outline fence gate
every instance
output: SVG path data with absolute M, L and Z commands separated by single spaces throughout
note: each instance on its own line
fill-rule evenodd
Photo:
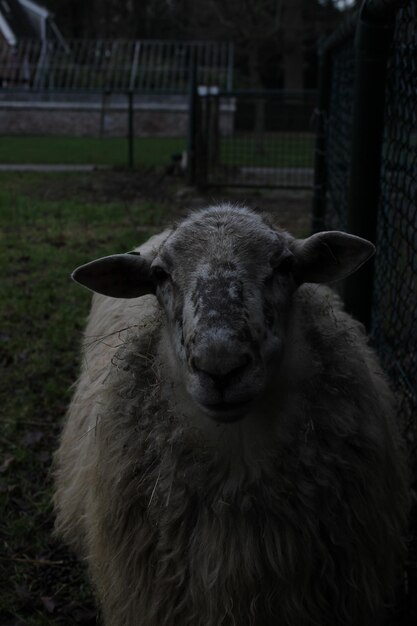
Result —
M 316 92 L 236 92 L 221 92 L 215 88 L 205 88 L 199 87 L 195 99 L 194 143 L 195 163 L 195 182 L 201 186 L 270 187 L 294 189 L 312 188 L 314 141 L 313 117 L 316 100 Z

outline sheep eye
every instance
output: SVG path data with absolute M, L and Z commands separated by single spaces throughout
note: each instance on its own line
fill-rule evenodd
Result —
M 264 279 L 264 283 L 266 286 L 271 285 L 276 277 L 284 275 L 288 275 L 291 271 L 293 263 L 293 255 L 287 255 L 289 256 L 281 257 L 275 264 L 271 263 L 273 267 L 271 273 Z
M 164 270 L 161 266 L 157 266 L 152 268 L 152 276 L 155 281 L 159 284 L 163 283 L 164 282 L 169 279 L 170 279 L 170 276 L 166 270 Z
M 279 264 L 274 270 L 280 273 L 288 273 L 291 271 L 293 264 L 293 255 L 289 255 L 282 259 L 282 260 Z
M 264 279 L 264 285 L 266 286 L 270 286 L 272 283 L 274 279 L 274 271 L 271 272 L 271 273 L 267 275 Z
M 275 274 L 285 274 L 290 272 L 292 268 L 294 256 L 290 253 L 286 253 L 284 252 L 278 256 L 271 259 L 271 265 Z

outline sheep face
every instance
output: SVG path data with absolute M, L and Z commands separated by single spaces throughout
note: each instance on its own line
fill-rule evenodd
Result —
M 250 211 L 223 205 L 195 213 L 172 231 L 153 255 L 128 254 L 106 257 L 76 269 L 73 278 L 93 290 L 115 297 L 136 297 L 146 293 L 155 293 L 166 317 L 166 326 L 177 369 L 189 396 L 207 414 L 218 421 L 235 421 L 247 413 L 253 400 L 263 392 L 283 353 L 287 326 L 293 293 L 302 282 L 327 282 L 340 279 L 352 272 L 373 254 L 373 246 L 365 240 L 338 232 L 320 233 L 305 240 L 296 240 L 286 233 L 269 227 L 260 216 Z
M 229 421 L 237 419 L 246 413 L 253 399 L 263 391 L 268 382 L 268 372 L 272 370 L 271 363 L 279 359 L 283 346 L 291 295 L 296 286 L 291 270 L 292 260 L 288 237 L 269 228 L 257 215 L 223 210 L 199 215 L 183 223 L 168 239 L 151 265 L 151 274 L 155 281 L 157 297 L 166 315 L 171 341 L 187 392 L 202 409 L 216 420 Z

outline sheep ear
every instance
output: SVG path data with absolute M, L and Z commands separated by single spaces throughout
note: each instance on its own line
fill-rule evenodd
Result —
M 375 246 L 370 242 L 360 237 L 337 231 L 318 232 L 305 240 L 293 240 L 292 251 L 294 255 L 294 276 L 299 285 L 305 282 L 316 283 L 326 283 L 344 279 L 364 264 L 375 252 Z
M 156 292 L 150 276 L 150 262 L 136 252 L 131 253 L 119 254 L 103 257 L 76 268 L 72 274 L 72 279 L 91 290 L 97 293 L 117 298 L 133 298 Z

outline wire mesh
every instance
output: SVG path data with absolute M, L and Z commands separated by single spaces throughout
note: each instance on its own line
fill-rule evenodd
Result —
M 400 581 L 400 596 L 393 623 L 398 626 L 417 622 L 417 605 L 415 591 L 417 587 L 417 307 L 417 0 L 369 0 L 363 8 L 376 24 L 393 16 L 395 23 L 394 37 L 388 59 L 385 95 L 384 128 L 379 198 L 371 331 L 371 340 L 379 354 L 397 397 L 399 416 L 409 454 L 412 483 L 412 504 L 408 560 L 404 580 Z M 324 227 L 346 229 L 348 222 L 348 206 L 350 178 L 355 70 L 355 51 L 354 28 L 343 41 L 334 38 L 326 43 L 331 65 L 331 79 L 326 130 L 326 170 L 328 197 Z
M 312 188 L 314 144 L 313 115 L 316 104 L 316 92 L 228 92 L 224 94 L 200 96 L 200 130 L 198 166 L 200 183 L 216 186 L 300 188 Z
M 417 2 L 413 1 L 398 13 L 393 45 L 388 67 L 388 75 L 386 95 L 385 122 L 377 243 L 378 254 L 376 258 L 372 324 L 372 338 L 379 351 L 398 398 L 403 429 L 410 454 L 410 463 L 414 494 L 417 494 L 417 233 Z M 415 502 L 412 523 L 415 536 L 410 546 L 409 559 L 409 585 L 417 589 L 417 506 Z
M 328 228 L 347 230 L 348 219 L 348 195 L 350 156 L 351 148 L 355 58 L 353 36 L 339 44 L 331 58 L 331 78 L 330 97 L 326 130 L 327 176 L 330 201 L 325 219 Z
M 384 142 L 381 181 L 380 213 L 377 244 L 380 252 L 376 268 L 374 299 L 373 332 L 375 340 L 383 351 L 407 397 L 413 395 L 417 410 L 417 351 L 415 330 L 417 322 L 417 122 L 417 3 L 414 2 L 400 12 L 398 17 L 394 45 L 389 63 L 386 102 Z M 415 430 L 415 444 L 417 453 L 417 430 Z

